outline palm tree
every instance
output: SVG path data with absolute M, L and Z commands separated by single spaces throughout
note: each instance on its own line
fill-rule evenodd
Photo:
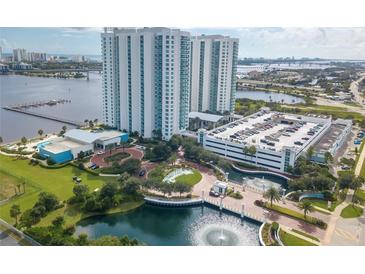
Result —
M 62 131 L 65 132 L 66 132 L 67 128 L 65 124 L 63 127 L 62 125 Z
M 84 121 L 86 127 L 87 125 L 89 121 L 90 120 L 86 119 Z
M 271 208 L 273 204 L 273 201 L 279 201 L 280 199 L 280 194 L 276 187 L 271 186 L 263 195 L 266 199 L 270 200 Z
M 44 132 L 42 129 L 39 129 L 38 131 L 38 135 L 39 135 L 41 139 Z
M 27 139 L 24 135 L 21 139 L 21 142 L 24 146 L 27 142 Z
M 14 204 L 10 209 L 10 216 L 15 219 L 15 226 L 19 225 L 18 224 L 18 217 L 21 213 L 21 211 L 19 205 Z
M 303 210 L 304 212 L 304 219 L 306 219 L 307 215 L 308 212 L 312 212 L 314 209 L 314 207 L 313 207 L 311 202 L 307 200 L 305 200 L 299 204 L 299 208 Z
M 98 121 L 98 119 L 96 117 L 94 120 L 94 124 L 97 125 Z
M 3 141 L 3 139 L 0 135 L 0 145 Z

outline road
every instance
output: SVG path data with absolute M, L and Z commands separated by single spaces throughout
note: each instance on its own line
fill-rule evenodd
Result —
M 325 90 L 323 88 L 313 87 L 309 87 L 290 85 L 291 84 L 277 83 L 269 82 L 253 80 L 242 79 L 238 79 L 240 80 L 237 80 L 238 85 L 242 84 L 257 85 L 269 85 L 286 88 L 291 88 L 299 90 L 315 91 L 322 92 Z
M 361 95 L 359 91 L 359 84 L 365 77 L 365 75 L 363 75 L 357 80 L 352 82 L 350 86 L 350 90 L 352 94 L 353 93 L 355 101 L 360 104 L 364 109 L 364 99 Z
M 0 230 L 0 246 L 19 246 L 18 240 L 17 240 L 10 235 L 5 231 Z

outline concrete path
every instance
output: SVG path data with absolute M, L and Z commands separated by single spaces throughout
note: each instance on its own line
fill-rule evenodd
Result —
M 354 176 L 359 176 L 361 172 L 362 167 L 364 163 L 365 155 L 365 149 L 363 148 L 360 154 L 359 159 L 356 166 L 354 174 L 356 175 Z
M 325 231 L 315 226 L 299 220 L 280 214 L 276 212 L 259 207 L 254 204 L 255 200 L 261 200 L 263 198 L 261 193 L 257 193 L 247 189 L 243 191 L 241 186 L 234 184 L 230 184 L 236 191 L 240 192 L 243 197 L 244 198 L 240 200 L 229 197 L 224 197 L 223 202 L 224 206 L 234 209 L 240 213 L 243 203 L 244 205 L 244 210 L 247 215 L 255 216 L 257 218 L 267 220 L 272 222 L 275 221 L 287 227 L 296 229 L 303 232 L 313 235 L 319 239 L 323 239 L 325 235 Z M 203 179 L 193 187 L 193 194 L 201 197 L 203 190 L 204 192 L 204 196 L 207 197 L 211 188 L 216 181 L 216 177 L 212 174 L 202 173 Z M 318 212 L 314 212 L 309 215 L 311 216 L 319 218 L 326 222 L 330 219 L 330 215 L 323 214 Z M 299 211 L 294 203 L 288 201 L 282 202 L 282 201 L 278 203 L 278 205 Z M 208 199 L 219 203 L 220 198 L 212 197 Z

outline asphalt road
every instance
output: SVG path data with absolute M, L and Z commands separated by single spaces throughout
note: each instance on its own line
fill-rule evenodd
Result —
M 5 232 L 4 231 L 0 231 L 0 246 L 18 246 L 20 245 L 17 240 L 16 240 L 10 236 Z

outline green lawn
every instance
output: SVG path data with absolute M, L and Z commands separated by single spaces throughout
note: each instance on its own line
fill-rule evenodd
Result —
M 320 242 L 321 241 L 317 238 L 311 235 L 301 231 L 300 230 L 292 229 L 292 231 L 296 233 L 304 236 L 313 240 Z
M 322 229 L 326 229 L 327 228 L 327 224 L 321 220 L 307 215 L 305 219 L 304 214 L 301 214 L 303 213 L 291 209 L 274 204 L 271 207 L 270 203 L 266 202 L 264 206 L 264 207 L 275 211 L 288 216 L 291 217 L 301 220 L 302 220 L 311 224 L 316 225 Z
M 48 169 L 37 166 L 33 166 L 29 165 L 29 160 L 17 160 L 14 158 L 0 155 L 0 169 L 1 173 L 19 180 L 25 178 L 26 183 L 25 188 L 26 189 L 25 193 L 17 197 L 16 197 L 0 207 L 0 218 L 1 218 L 10 223 L 14 223 L 14 221 L 9 215 L 9 209 L 14 204 L 18 204 L 20 207 L 22 212 L 33 207 L 38 198 L 39 193 L 43 191 L 54 193 L 61 201 L 65 201 L 73 195 L 72 190 L 74 186 L 72 179 L 73 176 L 77 176 L 81 178 L 83 183 L 89 186 L 91 191 L 101 187 L 104 182 L 116 179 L 115 178 L 105 177 L 100 177 L 90 174 L 72 166 L 68 166 L 57 169 Z M 49 225 L 53 218 L 60 215 L 65 214 L 65 219 L 67 223 L 73 223 L 83 217 L 80 212 L 64 207 L 51 213 L 39 223 L 40 226 Z
M 364 204 L 365 202 L 365 191 L 361 190 L 363 189 L 360 189 L 356 190 L 355 194 L 360 201 L 361 204 Z
M 363 210 L 362 208 L 355 205 L 349 205 L 343 209 L 341 213 L 341 217 L 346 218 L 354 218 L 359 217 L 363 214 Z
M 282 230 L 280 230 L 280 238 L 284 245 L 287 246 L 316 246 L 316 245 L 312 243 L 297 237 Z
M 326 210 L 328 210 L 328 204 L 326 200 L 311 198 L 306 198 L 302 200 L 302 201 L 306 200 L 311 202 L 313 206 L 316 206 Z
M 182 175 L 177 177 L 176 180 L 176 182 L 181 182 L 188 185 L 193 186 L 199 182 L 202 178 L 202 176 L 200 172 L 198 170 L 194 169 L 193 170 L 193 174 Z

